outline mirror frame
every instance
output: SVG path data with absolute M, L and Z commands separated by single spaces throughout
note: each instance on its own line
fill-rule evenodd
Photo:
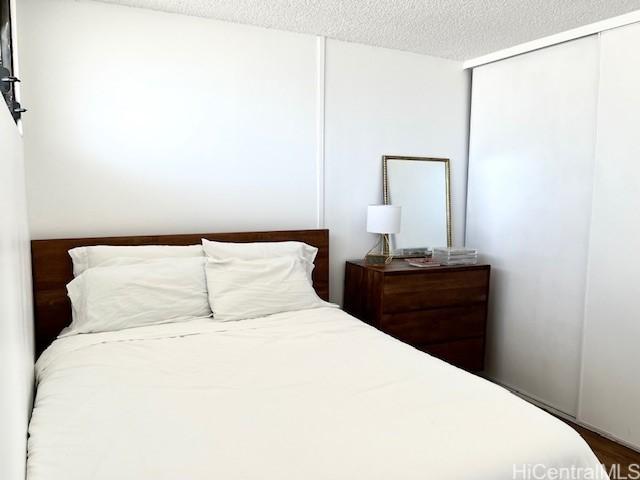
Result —
M 446 211 L 447 246 L 452 248 L 452 232 L 451 211 L 450 160 L 447 158 L 425 157 L 388 155 L 383 155 L 383 200 L 385 205 L 391 205 L 388 181 L 388 160 L 395 160 L 420 161 L 440 162 L 445 164 Z M 434 246 L 429 246 L 430 248 Z

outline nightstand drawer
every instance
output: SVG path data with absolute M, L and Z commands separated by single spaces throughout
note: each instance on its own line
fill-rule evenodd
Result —
M 483 336 L 485 332 L 485 304 L 471 306 L 453 307 L 424 310 L 383 315 L 381 326 L 382 330 L 398 339 L 411 344 L 427 344 Z
M 422 351 L 426 352 L 451 364 L 472 372 L 481 371 L 484 367 L 484 337 L 469 339 L 443 343 L 426 345 L 419 345 L 415 347 Z
M 443 266 L 428 268 L 414 267 L 401 260 L 395 260 L 386 265 L 368 265 L 362 261 L 347 261 L 345 269 L 345 290 L 344 307 L 347 312 L 397 339 L 469 371 L 476 372 L 482 370 L 484 363 L 484 341 L 487 316 L 490 270 L 490 265 L 454 266 Z
M 383 290 L 383 313 L 392 313 L 468 304 L 486 302 L 488 287 L 488 269 L 466 270 L 452 270 L 433 272 L 429 275 L 412 274 L 406 275 L 386 275 Z

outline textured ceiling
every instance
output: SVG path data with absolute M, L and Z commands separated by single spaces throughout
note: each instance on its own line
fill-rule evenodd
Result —
M 99 0 L 105 2 L 230 21 L 324 36 L 331 38 L 409 51 L 458 60 L 466 60 L 532 40 L 640 9 L 640 0 L 323 0 Z

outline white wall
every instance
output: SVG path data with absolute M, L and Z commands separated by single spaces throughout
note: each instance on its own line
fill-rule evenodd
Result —
M 331 231 L 333 300 L 341 300 L 344 259 L 364 256 L 374 239 L 365 232 L 365 205 L 382 202 L 382 154 L 440 156 L 452 158 L 455 237 L 461 243 L 464 221 L 467 127 L 468 77 L 458 62 L 343 42 L 327 41 L 326 60 L 317 37 L 105 4 L 67 0 L 23 0 L 22 11 L 24 102 L 30 110 L 25 120 L 25 147 L 31 227 L 34 238 L 96 235 L 295 228 L 313 228 L 325 224 Z
M 82 235 L 164 233 L 315 227 L 316 216 L 316 39 L 310 36 L 118 6 L 68 0 L 25 0 L 21 7 L 23 97 L 31 112 L 24 118 L 30 224 L 34 238 Z
M 464 240 L 466 186 L 469 76 L 458 63 L 431 57 L 343 42 L 327 40 L 326 59 L 326 224 L 331 232 L 332 286 L 342 294 L 345 258 L 362 258 L 377 240 L 375 236 L 366 233 L 366 205 L 382 203 L 382 154 L 442 157 L 451 158 L 453 238 L 455 244 L 462 244 Z
M 640 384 L 638 380 L 638 369 L 640 365 L 640 284 L 638 280 L 640 235 L 638 216 L 640 208 L 640 146 L 638 139 L 638 116 L 640 112 L 640 50 L 640 23 L 602 33 L 595 178 L 586 304 L 581 398 L 578 419 L 640 448 Z
M 0 182 L 0 413 L 0 478 L 8 480 L 24 479 L 27 422 L 30 414 L 33 376 L 33 335 L 31 297 L 30 256 L 26 206 L 22 140 L 4 102 L 0 99 Z
M 26 206 L 22 139 L 3 101 L 0 97 L 0 478 L 4 480 L 23 480 L 25 475 L 25 459 L 28 418 L 31 410 L 33 375 L 33 340 L 29 240 Z
M 467 245 L 478 248 L 493 268 L 487 353 L 487 372 L 490 377 L 568 414 L 575 415 L 577 409 L 583 316 L 594 158 L 594 139 L 598 77 L 598 37 L 588 37 L 474 69 L 471 130 L 467 227 Z

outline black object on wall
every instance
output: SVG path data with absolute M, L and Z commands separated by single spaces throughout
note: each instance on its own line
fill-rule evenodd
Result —
M 0 91 L 15 121 L 17 121 L 26 110 L 19 103 L 16 99 L 15 90 L 15 86 L 20 80 L 13 75 L 13 62 L 12 41 L 10 0 L 0 0 Z

